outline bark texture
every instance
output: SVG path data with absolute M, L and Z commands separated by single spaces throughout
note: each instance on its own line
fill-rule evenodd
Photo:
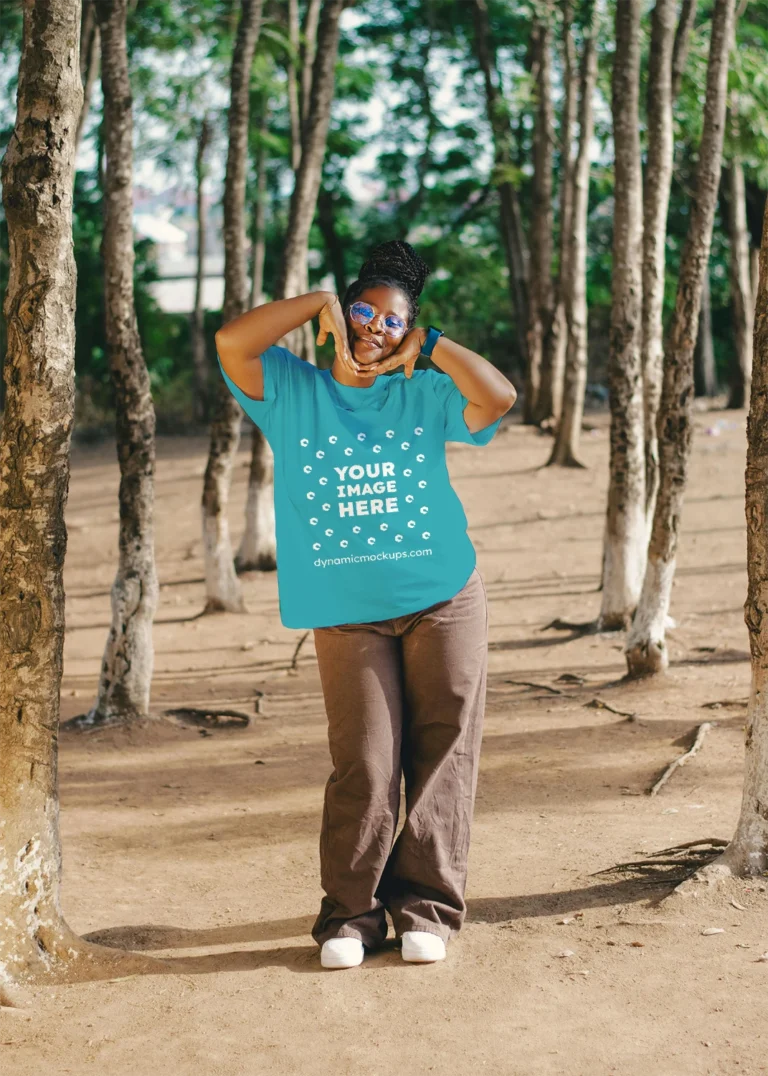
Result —
M 491 183 L 498 189 L 500 204 L 500 231 L 509 277 L 511 303 L 515 318 L 516 336 L 520 361 L 523 369 L 528 370 L 527 328 L 528 322 L 528 290 L 529 256 L 519 201 L 513 179 L 514 157 L 509 113 L 500 87 L 500 81 L 496 65 L 486 0 L 473 0 L 474 34 L 474 46 L 479 65 L 484 77 L 487 112 L 494 142 L 494 165 Z
M 611 419 L 610 446 L 610 475 L 603 558 L 603 592 L 599 624 L 604 631 L 628 627 L 638 600 L 644 574 L 646 541 L 644 427 L 641 314 L 642 298 L 642 183 L 639 130 L 640 0 L 624 0 L 616 5 L 616 43 L 612 80 L 612 103 L 615 167 L 609 379 Z
M 542 384 L 541 411 L 546 412 L 541 423 L 548 424 L 549 418 L 556 429 L 562 414 L 565 366 L 568 338 L 568 327 L 566 311 L 566 291 L 570 278 L 575 163 L 572 150 L 572 145 L 578 110 L 578 77 L 574 38 L 572 33 L 573 7 L 571 0 L 565 0 L 563 7 L 562 55 L 564 100 L 560 125 L 560 162 L 559 201 L 560 223 L 558 250 L 558 265 L 554 288 L 554 306 L 551 332 L 545 344 L 548 349 L 543 365 L 548 374 Z
M 5 367 L 6 403 L 0 438 L 0 812 L 0 999 L 8 983 L 42 976 L 67 956 L 70 934 L 62 919 L 59 900 L 61 854 L 58 817 L 57 742 L 64 628 L 63 569 L 67 540 L 64 516 L 69 480 L 69 450 L 74 411 L 74 323 L 76 271 L 72 242 L 72 224 L 75 133 L 84 98 L 78 59 L 81 9 L 77 0 L 25 0 L 16 123 L 2 163 L 2 190 L 9 237 L 9 280 L 4 302 L 8 344 Z
M 645 479 L 646 517 L 650 528 L 658 483 L 658 447 L 656 421 L 661 393 L 663 354 L 663 312 L 667 219 L 673 167 L 674 138 L 673 131 L 672 65 L 675 40 L 677 0 L 657 0 L 652 14 L 647 97 L 647 161 L 644 186 L 642 304 L 642 358 L 644 393 Z
M 245 311 L 248 297 L 245 246 L 245 193 L 248 140 L 250 72 L 261 25 L 263 0 L 241 0 L 240 16 L 233 53 L 231 76 L 231 96 L 228 117 L 228 133 L 229 137 L 224 196 L 225 291 L 222 318 L 225 324 Z M 240 584 L 236 574 L 229 529 L 228 506 L 232 469 L 239 442 L 242 410 L 220 377 L 214 397 L 214 413 L 211 425 L 209 454 L 204 480 L 202 503 L 203 544 L 206 587 L 206 612 L 221 611 L 243 612 L 245 608 Z
M 335 69 L 338 53 L 340 16 L 345 7 L 344 0 L 325 0 L 319 19 L 309 109 L 304 125 L 305 136 L 301 146 L 301 155 L 291 199 L 284 251 L 279 274 L 274 291 L 275 298 L 289 298 L 307 291 L 306 265 L 309 233 L 317 203 L 335 85 Z M 293 350 L 292 341 L 293 334 L 286 334 L 286 345 Z
M 207 217 L 204 188 L 204 181 L 206 176 L 205 157 L 211 138 L 212 132 L 210 119 L 207 113 L 202 119 L 198 136 L 196 159 L 197 258 L 194 308 L 192 318 L 192 350 L 195 392 L 195 418 L 201 422 L 208 420 L 209 374 L 204 327 L 204 306 L 203 299 L 205 260 L 205 253 L 207 238 Z
M 96 17 L 94 0 L 83 0 L 80 43 L 80 67 L 84 90 L 81 110 L 77 125 L 75 141 L 75 153 L 79 149 L 90 109 L 92 92 L 99 70 L 101 50 L 99 25 Z
M 728 210 L 727 215 L 730 250 L 729 261 L 729 273 L 733 331 L 733 353 L 731 359 L 731 379 L 728 408 L 743 408 L 749 406 L 752 366 L 754 318 L 750 264 L 749 239 L 746 216 L 746 202 L 744 172 L 741 162 L 737 156 L 730 163 L 726 171 L 728 194 Z
M 717 392 L 717 385 L 712 324 L 709 272 L 706 271 L 703 278 L 700 313 L 694 361 L 695 396 L 714 397 Z
M 754 340 L 754 360 L 747 434 L 746 495 L 748 590 L 745 605 L 745 621 L 749 632 L 752 668 L 752 680 L 746 727 L 746 765 L 741 812 L 734 837 L 722 856 L 709 868 L 709 873 L 731 873 L 741 875 L 762 875 L 768 868 L 768 206 L 767 202 L 760 259 L 760 279 L 757 297 Z
M 553 17 L 552 4 L 548 2 L 543 5 L 541 19 L 535 23 L 532 31 L 533 71 L 536 93 L 533 145 L 533 185 L 529 237 L 530 259 L 528 338 L 528 372 L 524 403 L 526 420 L 540 424 L 552 418 L 552 330 L 554 311 L 554 294 L 552 274 L 554 213 L 553 209 L 553 118 L 551 56 L 551 21 Z
M 569 241 L 568 272 L 563 277 L 566 324 L 566 350 L 562 414 L 557 427 L 555 444 L 548 464 L 575 467 L 582 466 L 578 455 L 584 407 L 588 360 L 588 332 L 586 288 L 587 229 L 590 170 L 590 153 L 594 126 L 593 103 L 597 72 L 595 6 L 592 2 L 589 11 L 589 21 L 586 27 L 579 79 L 579 144 L 573 179 L 573 200 Z
M 339 20 L 345 5 L 344 0 L 325 0 L 317 27 L 317 38 L 308 108 L 301 125 L 298 161 L 280 270 L 274 289 L 273 299 L 294 297 L 309 290 L 307 260 L 310 227 L 316 211 L 334 92 L 339 40 Z M 258 427 L 254 427 L 252 438 L 252 456 L 246 510 L 245 528 L 236 559 L 237 570 L 273 570 L 276 566 L 276 547 L 273 500 L 273 460 L 271 448 Z M 311 320 L 284 336 L 282 343 L 305 361 L 315 362 L 313 326 Z M 289 71 L 289 82 L 295 87 L 295 72 Z
M 126 0 L 104 0 L 96 6 L 102 39 L 102 84 L 104 100 L 106 166 L 102 254 L 105 279 L 106 336 L 115 395 L 117 451 L 120 470 L 119 505 L 119 561 L 111 595 L 112 621 L 103 657 L 97 700 L 86 720 L 92 722 L 129 722 L 147 718 L 154 658 L 152 628 L 158 594 L 154 547 L 155 413 L 136 320 L 133 284 L 134 258 L 133 235 L 133 139 L 132 100 L 127 61 L 126 26 Z
M 256 159 L 257 187 L 256 197 L 252 210 L 253 219 L 252 240 L 250 308 L 260 305 L 264 300 L 265 227 L 266 221 L 267 186 L 265 137 L 268 131 L 269 115 L 268 102 L 264 101 L 259 124 L 259 140 Z
M 661 672 L 669 665 L 664 633 L 674 575 L 680 521 L 690 455 L 694 390 L 693 356 L 697 334 L 703 278 L 707 271 L 720 175 L 725 119 L 728 61 L 732 37 L 734 0 L 714 0 L 702 137 L 697 164 L 694 197 L 691 202 L 689 229 L 682 252 L 675 309 L 665 349 L 663 386 L 659 417 L 660 480 L 648 553 L 648 563 L 637 613 L 627 640 L 626 651 L 629 676 L 644 676 Z

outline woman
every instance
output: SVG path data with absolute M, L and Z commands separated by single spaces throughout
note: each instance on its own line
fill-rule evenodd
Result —
M 464 897 L 471 818 L 475 794 L 487 671 L 487 603 L 463 508 L 449 481 L 445 455 L 446 440 L 487 445 L 517 396 L 511 383 L 488 361 L 432 328 L 415 327 L 419 296 L 430 270 L 410 245 L 398 240 L 377 246 L 342 300 L 323 291 L 264 304 L 229 322 L 215 335 L 220 364 L 229 389 L 267 438 L 274 452 L 278 581 L 281 622 L 288 628 L 312 628 L 327 714 L 333 771 L 326 785 L 320 843 L 321 881 L 325 896 L 312 932 L 324 967 L 351 968 L 386 938 L 388 910 L 406 961 L 429 962 L 445 958 L 445 942 L 461 928 L 466 912 Z M 274 342 L 319 314 L 318 345 L 333 335 L 336 356 L 330 369 L 320 370 Z M 395 845 L 402 773 L 405 777 L 406 819 Z M 420 354 L 440 369 L 413 369 Z

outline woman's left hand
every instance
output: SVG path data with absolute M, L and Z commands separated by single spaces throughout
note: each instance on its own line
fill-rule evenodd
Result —
M 426 335 L 426 330 L 420 327 L 416 327 L 405 335 L 395 352 L 383 359 L 365 366 L 364 373 L 373 372 L 377 374 L 383 373 L 402 365 L 404 369 L 405 377 L 410 379 L 417 359 L 423 346 Z

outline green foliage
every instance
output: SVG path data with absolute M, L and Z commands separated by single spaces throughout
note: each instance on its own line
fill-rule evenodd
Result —
M 499 107 L 508 126 L 511 164 L 495 166 L 482 76 L 475 54 L 473 4 L 444 0 L 358 0 L 342 18 L 334 102 L 321 178 L 320 208 L 310 229 L 310 288 L 325 286 L 329 272 L 349 284 L 372 245 L 397 236 L 408 237 L 434 269 L 421 298 L 421 321 L 439 323 L 450 336 L 466 341 L 514 377 L 519 377 L 506 266 L 499 236 L 499 181 L 514 183 L 527 221 L 531 206 L 533 107 L 530 37 L 532 20 L 547 10 L 540 0 L 487 0 L 492 42 L 500 83 Z M 239 6 L 231 0 L 142 0 L 130 8 L 128 35 L 136 133 L 136 175 L 150 161 L 157 172 L 192 190 L 200 124 L 207 115 L 213 131 L 207 159 L 207 188 L 221 196 L 225 159 L 229 69 Z M 266 179 L 265 287 L 268 294 L 281 265 L 293 183 L 285 64 L 301 60 L 288 41 L 287 4 L 267 0 L 251 76 L 251 122 L 246 204 L 255 207 L 257 150 L 264 148 Z M 754 241 L 768 179 L 768 0 L 751 0 L 738 24 L 731 69 L 726 157 L 739 156 L 745 168 Z M 598 76 L 588 238 L 588 294 L 593 376 L 601 375 L 610 307 L 613 194 L 612 138 L 610 109 L 614 0 L 598 5 Z M 109 411 L 111 391 L 103 324 L 103 274 L 101 268 L 101 196 L 94 172 L 80 171 L 74 187 L 74 237 L 78 270 L 76 366 L 81 413 L 104 415 Z M 136 245 L 136 305 L 139 326 L 161 423 L 186 425 L 192 412 L 189 318 L 162 312 L 152 298 L 150 284 L 156 275 L 150 242 Z M 667 237 L 666 316 L 671 312 L 681 249 L 687 228 L 703 103 L 712 0 L 701 0 L 675 116 L 676 155 Z M 10 136 L 22 24 L 20 2 L 6 0 L 0 9 L 0 152 Z M 727 363 L 730 342 L 727 238 L 721 214 L 715 223 L 710 268 L 717 361 Z M 556 225 L 558 229 L 559 125 L 563 102 L 562 9 L 552 7 L 555 111 Z M 579 53 L 592 0 L 576 0 L 572 33 Z M 0 290 L 7 282 L 7 236 L 0 212 Z M 205 326 L 211 354 L 220 314 L 208 312 Z M 651 3 L 643 14 L 644 80 L 646 76 Z M 318 357 L 321 365 L 332 352 L 327 345 Z M 98 87 L 91 108 L 100 108 Z

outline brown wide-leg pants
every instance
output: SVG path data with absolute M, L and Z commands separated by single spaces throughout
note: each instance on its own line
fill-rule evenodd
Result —
M 387 937 L 385 909 L 389 911 L 398 937 L 408 930 L 431 931 L 446 941 L 460 929 L 467 911 L 464 900 L 471 821 L 476 789 L 487 677 L 487 595 L 477 567 L 457 595 L 418 612 L 386 620 L 313 629 L 327 716 L 333 771 L 326 785 L 320 841 L 321 882 L 325 895 L 311 935 L 320 944 L 333 937 L 355 937 L 372 949 Z M 398 820 L 401 772 L 405 779 L 406 819 L 393 846 Z

